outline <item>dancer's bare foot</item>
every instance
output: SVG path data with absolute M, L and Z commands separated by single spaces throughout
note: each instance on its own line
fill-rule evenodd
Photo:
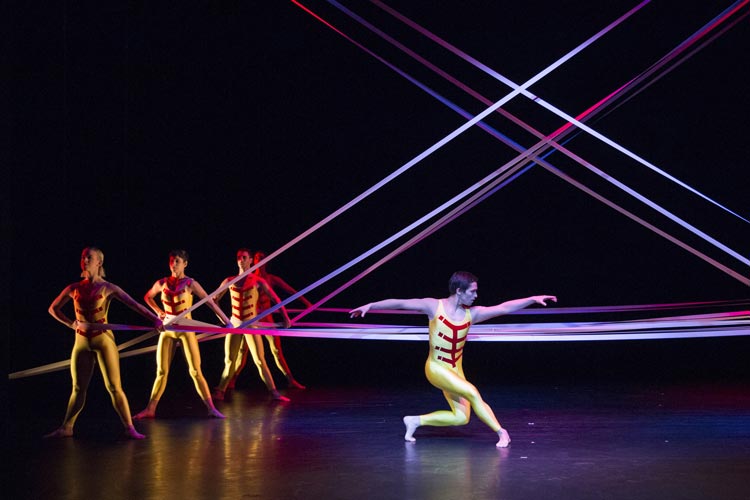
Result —
M 416 430 L 420 425 L 420 416 L 404 416 L 403 420 L 406 430 L 404 438 L 407 441 L 412 442 L 416 441 L 413 435 Z
M 285 402 L 289 402 L 290 400 L 291 399 L 287 397 L 280 394 L 278 390 L 274 390 L 272 391 L 271 392 L 271 396 L 273 400 L 278 401 Z
M 155 411 L 148 408 L 147 408 L 133 416 L 133 419 L 137 420 L 146 419 L 151 419 L 155 418 Z
M 292 379 L 288 381 L 288 387 L 292 389 L 302 390 L 306 389 L 306 387 L 298 382 L 294 379 Z
M 133 426 L 130 426 L 125 429 L 123 436 L 128 439 L 139 440 L 145 439 L 147 437 L 144 435 L 139 433 Z
M 499 440 L 497 444 L 496 443 L 496 447 L 500 448 L 504 448 L 508 447 L 511 441 L 511 439 L 508 433 L 505 429 L 501 428 L 498 432 Z
M 73 437 L 73 428 L 69 429 L 61 427 L 54 431 L 45 435 L 44 438 L 56 438 Z
M 206 415 L 210 418 L 214 418 L 223 419 L 226 417 L 221 413 L 214 407 L 208 409 L 208 414 Z

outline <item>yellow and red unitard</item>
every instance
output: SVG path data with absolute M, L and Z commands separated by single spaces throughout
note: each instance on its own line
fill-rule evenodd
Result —
M 273 397 L 277 399 L 287 399 L 279 394 L 265 358 L 264 348 L 261 335 L 244 334 L 246 335 L 226 335 L 225 340 L 225 364 L 220 381 L 213 394 L 215 399 L 221 399 L 242 362 L 240 351 L 243 342 L 243 338 L 251 355 L 262 380 Z M 252 274 L 229 286 L 232 310 L 231 322 L 236 327 L 257 316 L 260 288 L 267 287 L 264 280 Z M 216 299 L 217 303 L 225 293 L 221 293 Z M 235 278 L 230 277 L 225 280 L 225 283 Z
M 264 335 L 269 349 L 277 367 L 287 380 L 287 388 L 300 389 L 305 389 L 304 385 L 300 384 L 294 377 L 283 353 L 281 343 L 281 337 L 273 335 Z M 232 309 L 241 315 L 247 315 L 252 318 L 262 313 L 272 307 L 272 295 L 259 288 L 257 300 L 249 300 L 245 303 L 254 311 L 249 309 L 244 311 L 238 309 L 240 306 L 233 297 Z M 256 269 L 254 274 L 263 279 L 273 292 L 279 289 L 290 295 L 298 292 L 278 276 L 267 272 L 264 264 L 263 265 Z M 233 377 L 227 385 L 227 389 L 233 389 L 237 378 L 245 364 L 247 356 L 247 349 L 241 347 L 235 365 L 235 372 Z M 253 255 L 253 263 L 257 265 L 266 255 L 261 251 L 256 251 Z M 263 321 L 273 323 L 281 315 L 275 314 L 269 314 L 264 317 Z M 297 299 L 307 307 L 313 306 L 303 295 Z
M 190 290 L 193 280 L 187 277 L 183 278 L 178 278 L 168 277 L 161 280 L 164 286 L 161 291 L 161 301 L 165 312 L 167 316 L 177 316 L 183 311 L 190 308 L 193 302 L 192 291 Z M 191 313 L 187 313 L 184 317 L 191 318 Z
M 459 368 L 463 353 L 463 350 L 471 323 L 471 314 L 469 309 L 465 308 L 465 316 L 463 321 L 459 324 L 455 324 L 446 317 L 443 308 L 442 301 L 439 301 L 436 316 L 429 321 L 430 360 L 447 364 L 454 369 Z
M 443 426 L 463 425 L 469 422 L 471 408 L 473 407 L 478 417 L 496 433 L 501 427 L 494 414 L 478 395 L 476 388 L 466 380 L 463 369 L 463 350 L 472 321 L 470 308 L 464 307 L 464 318 L 458 322 L 453 321 L 446 316 L 442 300 L 439 299 L 435 316 L 429 321 L 429 341 L 430 351 L 425 366 L 425 375 L 432 385 L 443 391 L 452 411 L 442 410 L 419 416 L 420 425 Z M 475 405 L 470 404 L 472 399 L 476 401 Z
M 54 299 L 49 308 L 49 313 L 58 321 L 76 332 L 71 357 L 71 366 L 72 390 L 62 425 L 46 437 L 65 437 L 72 436 L 75 423 L 84 406 L 89 384 L 97 364 L 104 380 L 104 384 L 111 397 L 112 404 L 124 427 L 126 437 L 134 439 L 145 438 L 133 428 L 128 400 L 121 386 L 119 355 L 112 330 L 102 328 L 97 326 L 108 322 L 108 312 L 111 301 L 115 299 L 153 322 L 158 328 L 162 322 L 145 307 L 139 304 L 115 284 L 106 281 L 103 265 L 104 255 L 100 249 L 93 247 L 83 249 L 80 263 L 84 279 L 68 286 Z M 72 300 L 76 320 L 70 319 L 64 311 L 65 305 Z
M 182 343 L 183 351 L 194 386 L 206 408 L 209 417 L 223 418 L 223 416 L 214 406 L 209 387 L 202 373 L 200 352 L 195 332 L 165 329 L 159 336 L 156 358 L 156 375 L 147 407 L 136 415 L 135 418 L 154 418 L 157 406 L 166 388 L 170 368 L 178 340 Z M 193 304 L 193 294 L 203 299 L 207 294 L 197 281 L 185 275 L 184 270 L 188 262 L 185 250 L 177 250 L 170 253 L 170 267 L 172 274 L 155 282 L 144 298 L 148 305 L 165 320 L 169 321 L 189 310 Z M 207 304 L 226 325 L 230 321 L 209 297 Z M 154 298 L 160 295 L 161 309 Z M 190 319 L 192 314 L 188 311 L 183 318 Z
M 88 280 L 84 280 L 74 286 L 72 290 L 72 296 L 76 320 L 87 323 L 106 323 L 110 299 L 105 293 L 106 289 L 102 283 L 93 283 Z M 76 333 L 85 337 L 91 339 L 105 332 L 111 332 L 108 330 L 86 329 L 76 328 Z
M 244 281 L 242 286 L 239 286 L 235 283 L 229 287 L 232 309 L 232 318 L 244 322 L 254 318 L 257 314 L 257 309 L 260 296 L 259 291 L 258 282 L 252 279 Z

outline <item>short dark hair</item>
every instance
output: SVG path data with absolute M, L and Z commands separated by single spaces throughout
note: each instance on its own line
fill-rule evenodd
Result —
M 187 251 L 183 249 L 176 249 L 169 252 L 169 257 L 178 257 L 182 259 L 183 261 L 188 262 L 189 260 L 189 256 Z
M 466 271 L 456 271 L 451 275 L 449 282 L 449 292 L 452 296 L 458 288 L 459 289 L 465 290 L 469 287 L 471 283 L 479 281 L 474 274 Z

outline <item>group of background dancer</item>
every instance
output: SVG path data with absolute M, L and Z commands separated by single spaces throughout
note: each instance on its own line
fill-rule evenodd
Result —
M 88 387 L 97 362 L 114 407 L 125 429 L 125 436 L 134 439 L 145 438 L 133 427 L 133 419 L 155 418 L 158 404 L 166 388 L 170 367 L 179 340 L 182 344 L 190 375 L 209 417 L 225 418 L 214 406 L 213 399 L 222 400 L 227 389 L 231 389 L 244 364 L 247 353 L 251 355 L 263 381 L 274 399 L 288 401 L 277 389 L 266 362 L 262 336 L 249 334 L 226 336 L 224 367 L 220 382 L 212 395 L 201 369 L 201 356 L 195 332 L 169 329 L 163 325 L 190 308 L 194 297 L 203 299 L 225 326 L 237 326 L 269 308 L 272 302 L 282 302 L 269 282 L 291 294 L 297 292 L 278 276 L 268 273 L 264 265 L 229 286 L 232 306 L 231 319 L 217 305 L 224 292 L 210 298 L 199 282 L 185 274 L 189 259 L 186 250 L 175 250 L 169 253 L 169 276 L 157 280 L 143 297 L 151 310 L 140 304 L 118 286 L 105 280 L 104 255 L 100 248 L 90 247 L 83 250 L 81 257 L 82 280 L 66 287 L 52 302 L 48 311 L 53 317 L 76 332 L 71 359 L 72 389 L 62 426 L 46 436 L 51 437 L 72 437 L 75 423 L 84 406 Z M 96 324 L 106 324 L 111 299 L 116 299 L 146 318 L 160 331 L 156 356 L 156 375 L 148 404 L 144 410 L 131 417 L 128 400 L 121 386 L 119 355 L 112 330 L 97 328 Z M 277 365 L 293 388 L 304 389 L 294 378 L 281 351 L 280 338 L 265 334 Z M 241 275 L 266 256 L 263 252 L 252 253 L 243 247 L 237 253 L 237 263 Z M 63 307 L 72 300 L 76 319 L 69 318 L 63 311 Z M 289 327 L 290 320 L 285 308 L 281 308 L 285 327 Z M 223 285 L 237 277 L 233 276 L 224 280 Z M 306 306 L 311 305 L 307 299 L 301 298 Z M 161 305 L 155 300 L 159 294 Z M 182 317 L 190 319 L 189 312 Z
M 71 358 L 72 391 L 62 425 L 47 437 L 72 437 L 75 422 L 83 407 L 88 386 L 97 360 L 113 405 L 123 424 L 126 438 L 144 439 L 133 425 L 133 419 L 153 418 L 164 391 L 177 340 L 182 342 L 191 377 L 210 417 L 225 418 L 214 406 L 213 400 L 223 400 L 245 362 L 247 351 L 251 354 L 262 379 L 274 399 L 288 401 L 276 388 L 264 355 L 263 339 L 259 334 L 227 335 L 225 339 L 225 362 L 220 382 L 212 394 L 202 373 L 199 348 L 195 332 L 169 330 L 162 325 L 191 307 L 193 295 L 205 301 L 226 326 L 238 327 L 270 307 L 272 302 L 281 302 L 273 287 L 281 288 L 292 295 L 297 292 L 280 278 L 268 273 L 263 265 L 253 273 L 244 274 L 265 257 L 264 253 L 241 248 L 237 253 L 238 275 L 226 278 L 220 287 L 221 291 L 211 298 L 196 280 L 184 274 L 189 260 L 185 250 L 172 251 L 169 255 L 170 275 L 155 282 L 143 298 L 154 312 L 138 303 L 120 288 L 104 279 L 103 251 L 89 246 L 81 255 L 82 280 L 66 287 L 50 305 L 49 312 L 56 319 L 77 332 Z M 557 302 L 555 295 L 539 295 L 508 301 L 489 307 L 472 305 L 478 296 L 478 280 L 473 274 L 459 270 L 450 277 L 447 298 L 387 299 L 366 304 L 350 311 L 352 317 L 363 317 L 370 311 L 394 309 L 422 312 L 429 318 L 429 352 L 425 367 L 426 379 L 442 392 L 451 409 L 404 417 L 405 440 L 413 443 L 415 430 L 421 426 L 454 426 L 468 423 L 472 409 L 484 423 L 498 435 L 497 447 L 508 447 L 511 439 L 475 386 L 466 380 L 463 368 L 463 349 L 471 325 L 536 304 L 546 306 L 548 301 Z M 119 355 L 112 330 L 96 328 L 96 323 L 106 323 L 109 304 L 114 297 L 152 322 L 160 331 L 157 352 L 157 371 L 149 402 L 144 410 L 132 417 L 120 379 Z M 287 378 L 290 387 L 304 389 L 293 377 L 281 351 L 279 336 L 265 335 L 278 367 Z M 217 304 L 228 289 L 231 297 L 232 315 L 229 319 Z M 73 299 L 76 319 L 72 320 L 62 312 L 62 307 Z M 281 307 L 285 329 L 291 325 L 286 309 Z M 154 299 L 160 293 L 162 308 Z M 303 297 L 306 307 L 312 305 Z

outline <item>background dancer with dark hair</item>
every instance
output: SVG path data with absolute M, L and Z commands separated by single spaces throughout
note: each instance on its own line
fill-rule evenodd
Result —
M 176 331 L 165 329 L 160 335 L 157 347 L 156 360 L 157 364 L 156 375 L 147 407 L 136 415 L 136 419 L 154 418 L 157 406 L 166 388 L 169 372 L 177 342 L 181 341 L 189 372 L 198 393 L 207 410 L 207 415 L 216 419 L 225 417 L 215 408 L 208 385 L 202 373 L 200 352 L 195 332 L 189 331 Z M 172 275 L 156 281 L 143 298 L 155 313 L 163 319 L 168 319 L 178 315 L 192 306 L 194 295 L 201 299 L 208 295 L 198 282 L 184 273 L 189 259 L 186 250 L 174 250 L 169 253 L 169 267 Z M 230 320 L 210 297 L 207 303 L 224 325 L 231 326 Z M 163 310 L 157 303 L 154 298 L 160 294 Z M 191 318 L 189 313 L 184 317 Z
M 287 397 L 280 394 L 276 387 L 265 358 L 263 340 L 260 335 L 247 334 L 243 335 L 227 335 L 225 339 L 225 363 L 220 382 L 213 392 L 213 399 L 222 401 L 242 359 L 240 355 L 240 348 L 244 339 L 251 354 L 260 376 L 274 400 L 289 401 Z M 229 287 L 232 306 L 232 314 L 231 321 L 234 326 L 238 326 L 257 316 L 258 299 L 261 293 L 266 293 L 277 303 L 282 302 L 265 280 L 254 274 L 250 273 Z M 237 251 L 236 260 L 240 275 L 250 269 L 253 261 L 250 250 L 242 248 Z M 282 307 L 281 311 L 283 315 L 285 329 L 291 325 L 286 309 Z M 225 289 L 213 298 L 218 303 L 228 289 Z M 227 278 L 222 282 L 221 287 L 237 277 L 233 276 Z
M 281 346 L 281 336 L 265 335 L 270 351 L 274 358 L 277 367 L 287 379 L 288 387 L 296 389 L 305 389 L 305 387 L 296 380 L 293 375 L 284 356 Z M 278 294 L 280 289 L 287 294 L 292 295 L 298 292 L 279 276 L 271 273 L 267 271 L 267 266 L 264 264 L 256 269 L 255 274 L 265 280 L 271 289 Z M 258 302 L 258 315 L 272 306 L 272 297 L 268 294 L 261 291 Z M 255 251 L 253 255 L 253 264 L 256 265 L 266 257 L 266 253 L 262 251 Z M 306 308 L 312 307 L 312 303 L 302 295 L 297 299 L 302 302 Z M 273 313 L 264 319 L 267 321 L 273 321 Z

